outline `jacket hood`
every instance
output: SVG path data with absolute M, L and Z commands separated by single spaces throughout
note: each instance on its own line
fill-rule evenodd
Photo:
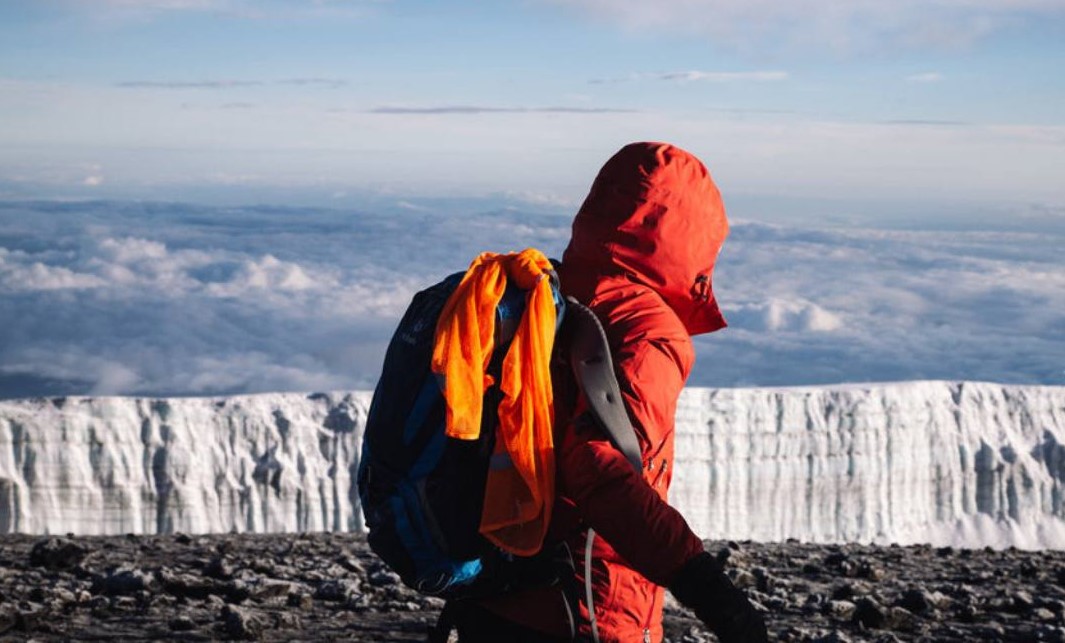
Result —
M 721 195 L 704 165 L 691 153 L 666 143 L 639 142 L 625 146 L 603 165 L 574 221 L 571 240 L 563 256 L 561 276 L 564 289 L 584 302 L 591 302 L 601 285 L 621 278 L 647 286 L 659 294 L 693 335 L 715 331 L 727 326 L 712 290 L 712 271 L 729 228 Z

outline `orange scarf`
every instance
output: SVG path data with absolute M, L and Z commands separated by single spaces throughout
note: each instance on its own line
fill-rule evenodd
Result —
M 444 395 L 447 407 L 446 430 L 448 437 L 466 440 L 476 440 L 480 434 L 484 391 L 494 383 L 486 372 L 493 353 L 496 311 L 509 279 L 527 293 L 525 312 L 502 365 L 500 388 L 504 396 L 498 408 L 499 421 L 494 452 L 487 479 L 480 533 L 502 549 L 521 556 L 539 552 L 549 524 L 554 495 L 553 404 L 550 362 L 556 327 L 556 311 L 548 274 L 552 264 L 539 250 L 531 249 L 509 254 L 482 253 L 474 261 L 445 306 L 437 323 L 432 364 L 433 372 L 444 376 Z

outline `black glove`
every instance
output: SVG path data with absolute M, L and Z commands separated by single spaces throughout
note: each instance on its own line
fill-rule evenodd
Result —
M 709 553 L 704 552 L 691 560 L 683 567 L 669 589 L 678 601 L 695 612 L 696 616 L 708 626 L 723 643 L 762 643 L 768 640 L 767 631 L 763 617 L 752 605 L 742 590 L 738 589 L 723 571 L 723 566 Z

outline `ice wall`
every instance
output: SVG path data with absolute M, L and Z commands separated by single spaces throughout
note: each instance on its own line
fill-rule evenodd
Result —
M 778 540 L 792 537 L 810 541 L 859 541 L 1065 548 L 1065 387 L 1023 387 L 978 383 L 910 382 L 880 385 L 790 389 L 697 389 L 685 391 L 678 413 L 677 465 L 670 497 L 702 536 Z
M 1065 387 L 1026 387 L 976 383 L 914 382 L 796 389 L 688 389 L 678 409 L 677 455 L 671 499 L 703 537 L 864 541 L 1065 548 Z M 354 482 L 363 423 L 371 396 L 367 392 L 310 395 L 284 394 L 208 399 L 65 398 L 0 402 L 0 532 L 105 534 L 170 532 L 362 530 Z
M 0 402 L 0 532 L 103 534 L 135 533 L 323 530 L 342 531 L 363 529 L 355 485 L 362 427 L 370 399 L 368 392 L 347 394 L 265 395 L 210 399 L 63 398 Z

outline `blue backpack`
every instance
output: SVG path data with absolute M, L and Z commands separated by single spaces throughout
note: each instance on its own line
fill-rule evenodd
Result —
M 534 558 L 522 560 L 497 548 L 479 534 L 485 483 L 495 438 L 496 409 L 502 396 L 496 385 L 485 392 L 482 431 L 478 440 L 459 440 L 445 436 L 445 404 L 439 381 L 430 368 L 437 318 L 465 273 L 456 273 L 414 296 L 390 342 L 367 419 L 357 477 L 359 497 L 365 517 L 370 548 L 410 587 L 428 595 L 457 598 L 495 593 L 515 587 L 553 582 L 551 578 L 540 578 L 549 567 Z M 600 425 L 638 471 L 641 467 L 639 447 L 620 394 L 605 335 L 594 314 L 574 299 L 562 297 L 557 278 L 552 279 L 558 322 L 555 354 L 568 362 Z M 525 291 L 509 284 L 496 310 L 496 346 L 489 369 L 497 381 L 502 362 L 525 308 Z

